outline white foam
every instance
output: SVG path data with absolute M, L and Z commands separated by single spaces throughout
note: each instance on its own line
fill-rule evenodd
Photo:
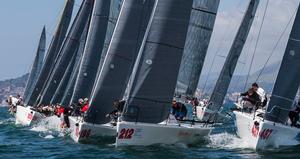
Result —
M 36 124 L 35 124 L 31 130 L 40 132 L 47 131 L 58 131 L 62 130 L 60 128 L 60 120 L 59 118 L 55 116 L 50 116 L 52 117 L 47 117 L 42 119 Z
M 9 119 L 5 119 L 0 121 L 0 125 L 8 124 L 9 123 L 13 123 L 14 122 L 14 118 L 7 118 Z
M 43 138 L 47 139 L 53 139 L 55 137 L 52 135 L 48 135 Z
M 241 139 L 236 136 L 237 135 L 226 133 L 219 133 L 221 134 L 217 134 L 211 135 L 209 136 L 210 144 L 208 146 L 213 148 L 217 148 L 234 149 L 241 149 L 250 148 L 250 146 L 245 142 Z

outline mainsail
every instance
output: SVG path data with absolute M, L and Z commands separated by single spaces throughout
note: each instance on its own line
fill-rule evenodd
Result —
M 122 116 L 125 121 L 135 122 L 158 123 L 164 121 L 168 116 L 175 89 L 181 60 L 183 52 L 188 29 L 192 5 L 193 0 L 157 0 L 155 6 L 155 13 L 151 18 L 146 33 L 137 61 L 135 65 L 131 80 L 132 82 L 129 87 L 129 94 L 125 108 Z
M 100 124 L 109 122 L 109 119 L 105 117 L 106 114 L 112 111 L 113 107 L 112 106 L 113 101 L 116 100 L 122 99 L 138 53 L 152 12 L 155 0 L 136 1 L 138 0 L 125 0 L 123 3 L 120 15 L 118 19 L 117 24 L 105 59 L 101 70 L 99 76 L 94 93 L 93 92 L 90 108 L 84 121 Z
M 194 0 L 193 4 L 187 38 L 185 44 L 183 56 L 180 67 L 176 90 L 176 94 L 190 96 L 194 96 L 195 92 L 197 88 L 204 61 L 214 26 L 220 0 Z
M 292 106 L 299 87 L 300 81 L 300 72 L 299 74 L 300 66 L 300 7 L 298 9 L 292 29 L 283 58 L 280 68 L 273 90 L 267 110 L 266 119 L 275 122 L 286 123 L 287 117 L 290 110 Z
M 28 94 L 25 99 L 25 104 L 28 105 L 33 105 L 41 92 L 47 80 L 50 75 L 50 73 L 54 66 L 55 61 L 61 47 L 66 34 L 70 23 L 73 10 L 74 2 L 74 0 L 68 0 L 66 3 L 65 7 L 55 33 L 52 40 L 47 53 L 46 57 L 45 57 L 43 66 L 33 90 L 32 93 Z
M 71 103 L 72 105 L 71 100 L 70 102 L 73 93 L 76 80 L 77 77 L 79 72 L 80 64 L 82 58 L 81 56 L 81 60 L 80 58 L 77 65 L 75 65 L 74 69 L 67 86 L 65 90 L 61 100 L 60 103 L 61 105 L 65 106 L 69 106 Z
M 101 58 L 98 66 L 97 73 L 92 91 L 90 92 L 94 92 L 94 91 L 96 87 L 96 81 L 98 81 L 99 75 L 105 58 L 110 42 L 112 38 L 113 33 L 118 19 L 122 4 L 123 4 L 123 0 L 111 0 L 110 10 L 109 17 L 108 25 L 105 39 L 102 52 L 101 54 Z M 74 100 L 76 100 L 75 98 Z M 74 102 L 73 100 L 72 102 Z
M 35 84 L 42 68 L 45 55 L 46 39 L 46 31 L 44 26 L 41 36 L 40 37 L 37 53 L 36 51 L 36 54 L 35 59 L 32 66 L 29 78 L 27 82 L 24 94 L 25 99 L 27 99 L 29 94 L 33 91 Z
M 220 75 L 214 88 L 212 95 L 211 95 L 209 108 L 214 111 L 219 109 L 223 104 L 223 102 L 225 97 L 231 80 L 235 69 L 239 58 L 242 51 L 250 30 L 256 13 L 259 2 L 259 0 L 251 0 L 249 3 L 248 7 L 244 16 L 241 24 L 236 35 L 233 43 L 230 50 L 220 74 Z
M 77 55 L 75 54 L 74 54 L 67 68 L 61 81 L 50 102 L 50 104 L 55 104 L 59 102 L 60 102 L 61 99 L 67 86 L 70 79 L 71 75 L 73 72 L 76 61 L 76 59 Z
M 79 68 L 83 54 L 86 41 L 89 27 L 89 23 L 87 23 L 85 27 L 85 29 L 82 35 L 80 40 L 80 44 L 76 54 L 74 54 L 64 74 L 62 79 L 59 84 L 59 85 L 54 94 L 51 100 L 50 104 L 53 104 L 61 102 L 62 98 L 63 100 L 64 95 L 69 89 L 68 85 L 74 80 L 76 81 L 76 78 L 74 74 L 77 72 L 77 68 Z M 66 106 L 65 104 L 64 106 Z
M 53 71 L 50 76 L 50 77 L 42 93 L 38 102 L 40 104 L 49 104 L 59 84 L 59 82 L 62 78 L 71 58 L 73 54 L 76 54 L 76 52 L 79 47 L 80 43 L 80 39 L 84 31 L 84 29 L 89 20 L 91 13 L 94 0 L 84 0 L 82 3 L 81 7 L 75 19 L 67 37 L 61 50 L 57 62 L 54 67 Z
M 72 97 L 73 102 L 81 98 L 90 97 L 91 91 L 92 90 L 97 73 L 98 67 L 99 64 L 107 30 L 108 23 L 109 19 L 110 4 L 110 0 L 98 0 L 95 1 L 90 25 L 89 30 L 82 61 L 80 67 L 79 73 L 77 79 L 74 90 L 74 93 Z

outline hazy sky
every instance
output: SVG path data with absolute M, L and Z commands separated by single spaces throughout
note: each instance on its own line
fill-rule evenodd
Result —
M 36 51 L 40 34 L 44 25 L 46 25 L 47 33 L 47 41 L 48 45 L 60 14 L 64 5 L 65 0 L 6 0 L 1 2 L 0 9 L 0 18 L 1 22 L 0 29 L 0 80 L 20 76 L 29 71 Z M 206 63 L 205 61 L 204 72 L 206 72 L 211 64 L 216 51 L 218 55 L 213 65 L 213 72 L 217 72 L 220 68 L 225 60 L 222 56 L 226 56 L 245 10 L 249 0 L 221 0 L 215 27 L 209 48 Z M 288 22 L 293 16 L 300 0 L 270 0 L 266 16 L 259 41 L 255 58 L 255 64 L 253 67 L 252 72 L 262 67 L 279 37 L 283 31 Z M 260 26 L 262 21 L 263 15 L 267 0 L 261 0 L 258 12 L 241 58 L 240 61 L 238 73 L 245 72 L 249 69 L 249 65 L 252 54 L 253 55 L 255 43 Z M 288 28 L 284 36 L 271 59 L 270 63 L 280 60 L 284 51 L 288 35 L 291 27 Z M 76 0 L 75 10 L 78 10 L 81 0 Z M 246 67 L 243 67 L 244 63 L 246 63 Z

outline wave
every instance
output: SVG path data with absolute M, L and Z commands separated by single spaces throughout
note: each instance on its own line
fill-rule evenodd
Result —
M 224 132 L 225 133 L 222 133 L 211 135 L 209 137 L 210 142 L 208 146 L 212 148 L 231 149 L 249 149 L 251 148 L 250 145 L 247 144 L 247 142 L 243 141 L 241 138 L 237 137 L 237 135 Z
M 39 136 L 46 139 L 52 139 L 58 137 L 64 137 L 66 133 L 60 127 L 60 119 L 56 116 L 50 116 L 52 117 L 47 117 L 42 119 L 36 124 L 35 124 L 31 127 L 30 131 L 39 132 Z

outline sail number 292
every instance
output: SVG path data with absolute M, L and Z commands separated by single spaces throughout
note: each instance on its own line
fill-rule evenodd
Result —
M 118 139 L 131 139 L 133 134 L 134 134 L 134 129 L 127 129 L 123 128 L 123 130 L 122 128 L 118 137 Z

